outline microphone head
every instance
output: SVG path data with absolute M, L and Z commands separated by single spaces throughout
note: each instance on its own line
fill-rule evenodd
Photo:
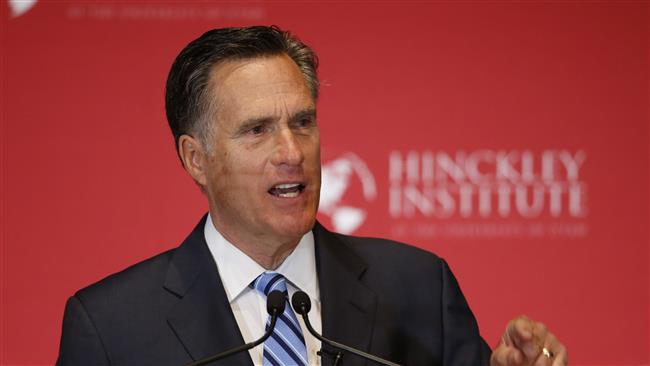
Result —
M 283 313 L 285 309 L 286 301 L 286 296 L 283 292 L 276 290 L 269 292 L 267 299 L 267 311 L 269 315 L 273 316 L 274 314 L 279 315 Z
M 311 307 L 311 302 L 309 297 L 304 291 L 298 291 L 293 294 L 292 299 L 292 304 L 293 308 L 298 314 L 305 315 L 310 311 Z

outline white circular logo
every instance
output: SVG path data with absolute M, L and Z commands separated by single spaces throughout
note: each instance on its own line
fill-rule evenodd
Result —
M 377 193 L 375 179 L 364 161 L 353 153 L 346 153 L 341 156 L 324 164 L 322 168 L 322 180 L 319 209 L 319 213 L 326 215 L 330 218 L 334 230 L 346 234 L 351 234 L 366 220 L 367 212 L 362 208 L 353 206 L 344 199 L 352 182 L 360 182 L 364 200 L 369 202 L 375 200 Z M 356 176 L 358 180 L 352 178 Z
M 14 18 L 22 15 L 31 9 L 37 2 L 37 0 L 9 0 L 8 3 L 9 7 L 11 10 L 11 14 Z

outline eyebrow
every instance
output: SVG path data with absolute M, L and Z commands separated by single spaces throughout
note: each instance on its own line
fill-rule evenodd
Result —
M 237 128 L 236 134 L 242 133 L 258 125 L 267 125 L 278 119 L 274 116 L 264 116 L 262 117 L 253 117 L 246 120 Z M 316 109 L 311 107 L 299 111 L 291 116 L 290 115 L 289 121 L 295 121 L 299 120 L 303 118 L 316 118 Z
M 241 124 L 237 129 L 235 134 L 237 135 L 242 134 L 252 128 L 259 125 L 267 125 L 273 122 L 275 118 L 269 117 L 254 117 L 256 118 L 252 118 L 248 119 Z
M 317 114 L 315 108 L 309 108 L 301 110 L 292 116 L 291 115 L 290 121 L 296 121 L 308 117 L 306 118 L 311 118 L 315 119 Z

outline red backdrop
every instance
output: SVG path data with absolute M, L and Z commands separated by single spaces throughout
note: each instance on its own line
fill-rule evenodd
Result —
M 490 344 L 496 343 L 507 320 L 521 312 L 542 320 L 569 346 L 572 365 L 649 365 L 648 140 L 648 2 L 555 2 L 319 3 L 101 2 L 40 2 L 1 2 L 2 124 L 1 364 L 52 364 L 56 356 L 64 302 L 75 290 L 137 261 L 177 245 L 206 210 L 205 200 L 178 164 L 164 115 L 163 97 L 165 77 L 175 55 L 189 41 L 211 27 L 272 23 L 293 31 L 317 50 L 321 59 L 322 96 L 318 106 L 326 183 L 320 217 L 326 226 L 356 234 L 389 237 L 434 251 L 449 260 Z

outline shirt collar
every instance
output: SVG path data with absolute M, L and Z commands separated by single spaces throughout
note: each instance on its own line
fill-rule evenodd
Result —
M 215 227 L 209 214 L 204 227 L 204 235 L 210 251 L 214 259 L 230 304 L 243 292 L 247 289 L 249 284 L 266 270 L 256 262 L 223 237 Z M 305 234 L 292 252 L 275 271 L 283 275 L 294 287 L 307 293 L 312 300 L 320 300 L 316 268 L 314 241 L 313 233 L 310 231 Z

